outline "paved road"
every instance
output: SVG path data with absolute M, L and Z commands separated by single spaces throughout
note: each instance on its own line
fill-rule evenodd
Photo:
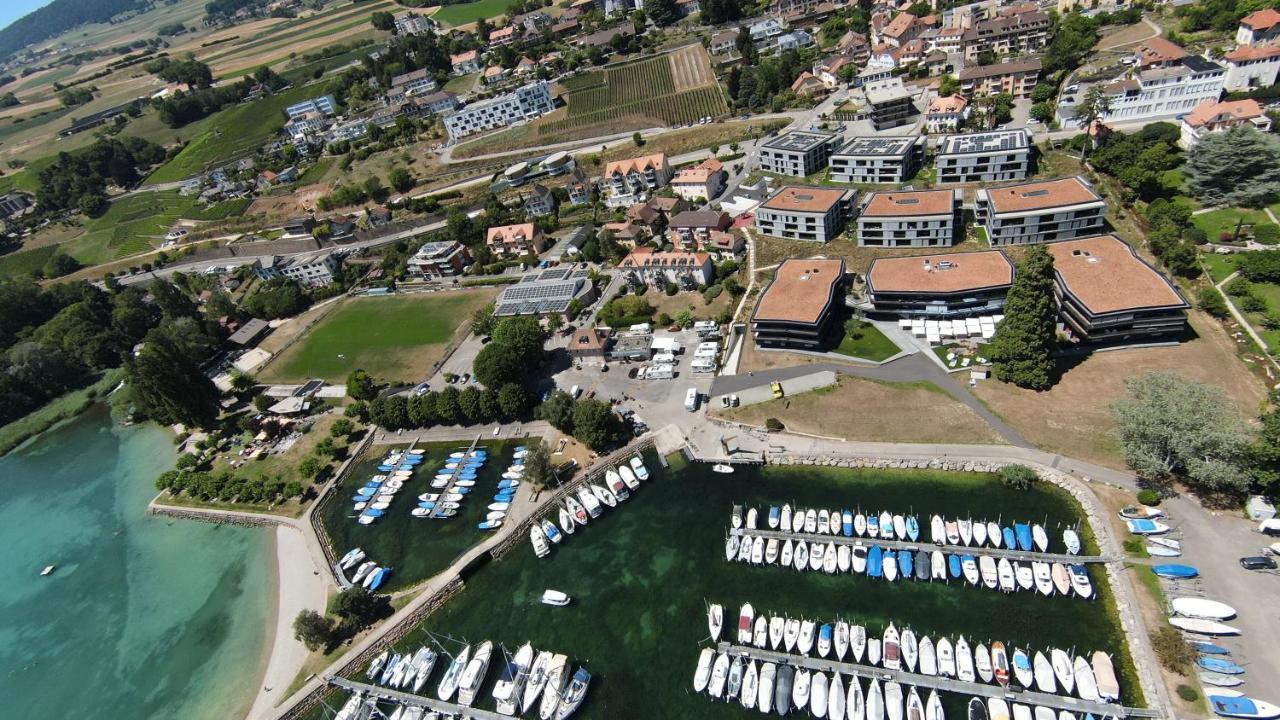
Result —
M 1032 445 L 1014 429 L 998 417 L 927 357 L 919 352 L 876 366 L 859 365 L 834 362 L 816 363 L 754 372 L 748 375 L 718 376 L 712 385 L 712 395 L 738 393 L 750 388 L 811 374 L 818 371 L 827 370 L 875 380 L 894 382 L 928 381 L 936 385 L 949 395 L 969 407 L 1010 444 L 1028 449 Z

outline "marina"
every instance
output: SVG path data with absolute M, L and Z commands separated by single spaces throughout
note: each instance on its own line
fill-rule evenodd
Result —
M 449 473 L 449 479 L 443 488 L 439 490 L 442 497 L 455 491 L 459 480 L 462 476 L 467 466 L 462 460 L 476 457 L 477 447 L 480 441 L 480 437 L 478 434 L 454 464 L 455 466 Z M 428 517 L 435 519 L 441 517 L 446 510 L 438 503 L 435 507 L 431 508 Z M 453 458 L 456 453 L 452 453 L 449 457 Z

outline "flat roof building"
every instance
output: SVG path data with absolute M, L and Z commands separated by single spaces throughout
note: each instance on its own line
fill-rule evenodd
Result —
M 853 213 L 856 190 L 807 186 L 785 186 L 758 207 L 755 214 L 756 229 L 763 234 L 788 239 L 826 243 L 840 234 Z
M 826 167 L 830 156 L 840 137 L 833 133 L 810 131 L 794 131 L 779 135 L 762 144 L 759 150 L 759 162 L 761 170 L 778 174 L 800 177 L 812 175 Z
M 410 276 L 429 279 L 461 275 L 471 263 L 472 257 L 466 246 L 450 239 L 425 243 L 407 262 L 407 271 Z
M 1007 186 L 979 189 L 975 197 L 975 220 L 985 228 L 989 241 L 993 247 L 1051 242 L 1100 234 L 1105 227 L 1105 202 L 1084 179 L 1079 176 Z
M 1001 251 L 991 250 L 971 253 L 954 253 L 914 257 L 878 258 L 873 261 L 867 273 L 867 295 L 874 312 L 891 314 L 903 317 L 950 318 L 1000 313 L 1014 277 L 1014 266 Z
M 992 182 L 1026 179 L 1030 171 L 1032 149 L 1029 136 L 1025 129 L 952 135 L 943 138 L 938 146 L 935 162 L 938 184 Z
M 1172 282 L 1140 258 L 1131 246 L 1112 235 L 1102 235 L 1048 245 L 1055 267 L 1055 292 L 1059 305 L 1059 313 L 1064 329 L 1081 342 L 1142 342 L 1180 336 L 1186 329 L 1185 310 L 1190 306 Z
M 817 351 L 822 349 L 830 339 L 831 329 L 837 319 L 837 307 L 841 304 L 844 284 L 844 263 L 842 259 L 811 258 L 805 259 L 793 258 L 785 261 L 778 267 L 773 280 L 765 290 L 752 317 L 754 339 L 757 346 L 769 348 L 793 348 Z
M 461 109 L 444 113 L 443 118 L 444 124 L 451 138 L 455 139 L 492 129 L 506 127 L 516 122 L 535 118 L 553 110 L 554 106 L 546 81 L 538 81 L 518 88 L 512 92 L 470 104 Z
M 899 77 L 887 78 L 862 86 L 867 101 L 871 108 L 871 120 L 876 131 L 908 124 L 918 111 L 913 102 L 911 94 L 905 87 Z
M 925 136 L 889 137 L 853 137 L 832 155 L 829 162 L 831 179 L 838 182 L 865 184 L 896 184 L 905 182 L 915 174 L 924 161 L 926 142 Z
M 561 266 L 526 274 L 516 283 L 505 287 L 499 294 L 495 302 L 494 314 L 500 317 L 516 315 L 537 315 L 566 312 L 572 301 L 577 300 L 584 307 L 594 301 L 596 291 L 587 270 L 574 270 L 569 266 Z
M 915 191 L 875 192 L 866 196 L 858 216 L 858 246 L 863 247 L 949 247 L 955 244 L 961 224 L 960 212 L 962 196 L 960 190 L 927 190 Z

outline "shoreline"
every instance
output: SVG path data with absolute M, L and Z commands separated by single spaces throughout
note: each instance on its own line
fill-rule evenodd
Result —
M 236 709 L 236 717 L 250 718 L 259 698 L 274 650 L 280 607 L 280 594 L 281 578 L 279 558 L 279 541 L 277 533 L 273 528 L 265 528 L 270 532 L 264 548 L 266 556 L 270 598 L 266 621 L 266 627 L 271 637 L 262 643 L 257 664 L 253 677 L 255 690 L 252 694 L 246 690 L 244 697 Z
M 317 568 L 302 531 L 290 525 L 277 525 L 271 538 L 273 571 L 271 580 L 273 599 L 267 630 L 271 640 L 264 644 L 263 655 L 256 678 L 256 688 L 253 699 L 245 703 L 247 720 L 270 717 L 277 704 L 287 697 L 284 693 L 305 664 L 311 652 L 292 636 L 292 621 L 301 610 L 309 609 L 323 613 L 328 599 L 327 569 Z

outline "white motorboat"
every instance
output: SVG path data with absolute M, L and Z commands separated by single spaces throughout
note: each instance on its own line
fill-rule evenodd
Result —
M 923 636 L 919 641 L 919 673 L 923 675 L 933 676 L 937 676 L 937 658 L 934 644 L 932 639 L 927 636 Z
M 577 496 L 582 505 L 587 511 L 592 519 L 598 518 L 602 513 L 602 505 L 593 492 L 588 486 L 585 485 L 578 488 L 577 492 Z
M 925 705 L 925 720 L 945 720 L 945 711 L 938 694 L 936 690 L 931 690 L 927 701 Z M 981 527 L 980 523 L 974 527 Z
M 884 693 L 884 702 L 885 714 L 888 720 L 902 720 L 904 707 L 903 704 L 903 692 L 900 684 L 893 681 L 885 682 Z
M 784 632 L 784 645 L 786 652 L 790 653 L 796 648 L 798 641 L 801 624 L 798 619 L 789 618 L 785 621 Z
M 1047 552 L 1048 548 L 1048 535 L 1044 528 L 1038 524 L 1033 524 L 1031 529 L 1033 544 L 1040 552 Z
M 1043 595 L 1048 596 L 1054 594 L 1054 584 L 1052 579 L 1050 563 L 1040 561 L 1033 561 L 1031 565 L 1036 589 Z
M 971 649 L 965 638 L 962 636 L 956 641 L 955 648 L 956 678 L 964 682 L 974 682 L 975 678 L 975 674 L 974 661 Z
M 789 567 L 793 566 L 794 559 L 793 555 L 794 551 L 792 540 L 788 538 L 782 545 L 779 560 L 779 564 L 784 567 Z
M 745 518 L 745 527 L 750 530 L 753 530 L 757 529 L 758 517 L 758 512 L 756 508 L 753 507 L 748 509 Z
M 1003 698 L 995 697 L 989 697 L 987 700 L 987 715 L 990 720 L 1010 720 L 1010 715 L 1009 706 Z
M 962 545 L 971 545 L 973 537 L 972 528 L 972 523 L 971 519 L 966 518 L 957 520 L 957 529 Z
M 945 581 L 947 578 L 947 567 L 946 558 L 943 552 L 934 550 L 930 554 L 931 563 L 930 576 L 930 580 L 940 580 Z
M 1072 587 L 1076 594 L 1085 599 L 1089 599 L 1093 594 L 1093 587 L 1087 570 L 1084 565 L 1076 564 L 1069 568 L 1071 579 Z
M 1007 558 L 1000 558 L 997 564 L 997 569 L 999 580 L 1000 589 L 1004 592 L 1013 592 L 1016 588 L 1016 579 L 1012 564 Z
M 1080 553 L 1082 545 L 1078 533 L 1073 529 L 1065 529 L 1063 532 L 1063 542 L 1066 548 L 1068 554 L 1075 555 Z
M 713 641 L 718 641 L 722 631 L 723 625 L 723 607 L 719 604 L 711 604 L 708 608 L 708 625 L 710 636 Z
M 891 622 L 884 632 L 882 641 L 883 663 L 885 668 L 891 670 L 897 670 L 901 669 L 901 660 L 900 639 L 899 632 Z
M 1055 677 L 1064 690 L 1064 694 L 1070 695 L 1074 692 L 1075 680 L 1071 658 L 1065 651 L 1054 647 L 1050 653 L 1050 660 Z
M 707 687 L 710 679 L 712 663 L 715 657 L 715 651 L 710 648 L 703 648 L 700 653 L 693 681 L 693 687 L 696 692 L 703 692 Z
M 628 465 L 623 464 L 617 467 L 617 472 L 623 482 L 628 488 L 633 490 L 639 487 L 638 477 Z
M 828 708 L 828 716 L 829 720 L 845 720 L 846 698 L 844 685 L 840 675 L 837 671 L 832 677 L 828 684 L 828 696 L 827 700 Z
M 910 628 L 904 628 L 900 634 L 900 651 L 902 659 L 908 671 L 914 673 L 916 669 L 919 648 L 916 636 Z
M 880 683 L 877 679 L 872 678 L 869 684 L 869 688 L 866 695 L 865 709 L 866 713 L 866 720 L 884 720 L 884 700 Z
M 1111 702 L 1119 700 L 1120 692 L 1112 661 L 1109 655 L 1101 651 L 1095 651 L 1092 656 L 1092 666 L 1097 692 L 1102 701 Z
M 1175 613 L 1190 618 L 1197 618 L 1209 620 L 1225 620 L 1236 616 L 1236 610 L 1232 607 L 1223 603 L 1203 598 L 1180 597 L 1171 600 L 1171 607 Z
M 778 668 L 774 663 L 764 662 L 759 673 L 758 692 L 756 707 L 763 713 L 767 714 L 772 710 Z
M 793 513 L 791 523 L 791 531 L 794 533 L 799 533 L 803 531 L 805 526 L 807 514 L 803 509 L 796 508 Z
M 555 714 L 559 708 L 562 692 L 568 681 L 568 673 L 567 656 L 560 654 L 556 654 L 551 659 L 547 673 L 547 678 L 539 707 L 539 717 L 543 720 L 554 720 Z
M 924 705 L 920 697 L 916 688 L 913 686 L 909 688 L 906 703 L 906 716 L 907 720 L 925 720 L 924 715 Z
M 423 648 L 418 652 L 421 659 L 417 664 L 417 668 L 411 686 L 415 693 L 419 692 L 429 678 L 438 658 L 438 654 L 434 651 L 427 648 Z M 425 651 L 426 656 L 420 655 Z
M 539 558 L 546 557 L 550 552 L 550 548 L 545 534 L 540 525 L 535 524 L 530 527 L 530 541 L 535 551 L 535 555 Z
M 642 481 L 649 479 L 649 472 L 643 462 L 639 455 L 635 455 L 630 459 L 629 464 L 631 469 L 636 477 Z
M 833 636 L 833 646 L 838 660 L 842 661 L 847 653 L 849 644 L 849 625 L 844 621 L 837 621 L 835 625 Z
M 1051 568 L 1051 577 L 1054 588 L 1058 594 L 1064 595 L 1068 595 L 1072 592 L 1071 577 L 1070 572 L 1064 564 L 1059 562 L 1053 562 Z
M 1033 572 L 1031 566 L 1014 561 L 1012 564 L 1014 572 L 1014 576 L 1018 589 L 1023 590 L 1030 590 L 1034 588 L 1035 584 Z
M 976 561 L 970 556 L 965 556 L 961 561 L 964 577 L 973 585 L 977 585 L 980 577 L 981 583 L 989 589 L 995 589 L 1000 583 L 999 573 L 995 559 L 987 554 L 978 557 Z
M 767 647 L 768 631 L 768 622 L 764 615 L 757 616 L 755 621 L 752 642 L 756 647 L 763 648 Z
M 586 694 L 591 678 L 590 674 L 585 667 L 580 667 L 574 673 L 569 683 L 563 691 L 559 706 L 556 712 L 556 720 L 565 720 L 573 714 L 581 704 Z
M 769 620 L 769 645 L 770 649 L 777 650 L 781 647 L 784 640 L 786 621 L 782 616 L 772 616 Z
M 726 464 L 718 463 L 712 466 L 712 470 L 717 473 L 724 474 L 731 474 L 734 472 L 734 468 L 730 465 Z
M 972 526 L 973 545 L 977 547 L 985 546 L 987 541 L 987 526 L 985 522 L 979 521 L 975 521 Z
M 758 685 L 759 677 L 758 673 L 759 669 L 754 659 L 748 663 L 744 673 L 739 695 L 740 702 L 745 709 L 754 709 L 757 701 L 759 690 Z
M 772 537 L 767 540 L 764 555 L 764 562 L 770 565 L 775 564 L 778 558 L 779 548 L 778 538 Z
M 809 670 L 805 669 L 798 669 L 795 673 L 792 686 L 792 703 L 798 709 L 802 709 L 808 707 L 810 698 L 811 682 L 811 675 Z
M 470 706 L 474 701 L 480 686 L 483 681 L 492 657 L 493 649 L 493 642 L 485 640 L 477 647 L 461 676 L 458 687 L 458 703 L 464 706 Z
M 360 565 L 355 574 L 352 576 L 351 581 L 352 585 L 360 584 L 366 576 L 378 568 L 375 562 L 367 561 Z
M 1000 548 L 1002 544 L 1002 538 L 1001 531 L 998 525 L 992 521 L 987 521 L 987 536 L 993 547 Z
M 797 642 L 797 647 L 801 654 L 808 656 L 814 647 L 816 625 L 813 621 L 805 620 L 800 621 L 799 638 Z
M 502 672 L 491 693 L 496 703 L 496 710 L 503 715 L 513 716 L 521 707 L 523 685 L 529 678 L 534 652 L 531 644 L 526 642 L 502 668 Z
M 779 528 L 784 532 L 788 532 L 792 531 L 792 509 L 790 504 L 784 504 L 781 509 L 779 521 Z
M 944 637 L 940 637 L 935 644 L 935 648 L 937 656 L 938 670 L 938 674 L 942 676 L 954 678 L 956 674 L 956 670 L 955 657 L 953 647 L 948 638 Z
M 589 516 L 583 505 L 576 500 L 572 494 L 568 494 L 565 498 L 565 505 L 574 521 L 580 525 L 586 525 L 589 520 Z
M 571 598 L 564 592 L 552 589 L 546 589 L 541 597 L 541 603 L 553 606 L 566 606 L 571 602 Z
M 1018 682 L 1023 688 L 1034 689 L 1035 676 L 1034 669 L 1030 658 L 1024 649 L 1016 648 L 1012 654 L 1010 661 L 1011 668 Z
M 617 499 L 611 490 L 601 485 L 592 484 L 590 487 L 592 492 L 600 502 L 607 506 L 612 508 L 617 506 Z
M 750 603 L 746 603 L 741 606 L 738 627 L 738 632 L 737 639 L 739 644 L 748 644 L 752 641 L 752 636 L 754 617 L 754 610 Z
M 827 703 L 828 679 L 826 675 L 820 672 L 814 672 L 811 677 L 810 690 L 810 709 L 813 715 L 818 718 L 826 717 L 827 713 Z
M 730 535 L 726 538 L 725 551 L 726 561 L 733 561 L 736 557 L 740 549 L 741 537 L 737 535 Z

